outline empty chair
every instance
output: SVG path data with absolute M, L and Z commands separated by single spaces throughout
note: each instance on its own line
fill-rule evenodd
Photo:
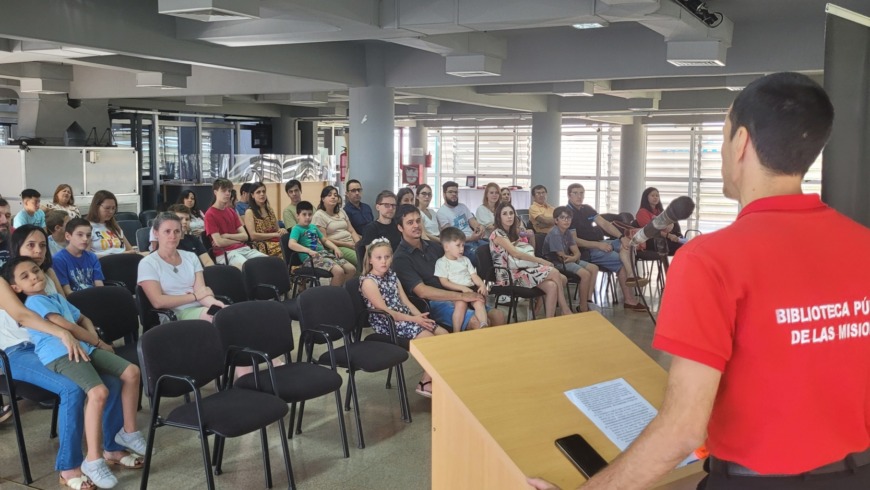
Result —
M 339 306 L 352 304 L 349 294 L 343 287 L 325 286 L 305 290 L 299 295 L 300 323 L 302 330 L 322 330 L 328 334 L 328 351 L 317 359 L 318 364 L 329 364 L 332 358 L 330 353 L 334 352 L 337 365 L 347 369 L 349 374 L 348 387 L 355 414 L 359 449 L 365 448 L 355 376 L 357 371 L 376 372 L 392 368 L 396 369 L 399 387 L 399 396 L 403 419 L 410 423 L 411 419 L 402 365 L 408 358 L 408 352 L 398 346 L 376 341 L 358 340 L 358 326 L 353 309 Z M 312 341 L 306 341 L 304 344 L 310 360 L 312 356 Z M 334 347 L 333 343 L 341 341 L 342 345 Z
M 296 403 L 300 404 L 295 433 L 300 434 L 305 401 L 333 393 L 335 397 L 339 428 L 345 457 L 349 457 L 349 453 L 340 393 L 342 382 L 341 376 L 337 373 L 335 359 L 331 359 L 330 367 L 301 362 L 302 350 L 299 350 L 297 362 L 291 362 L 291 352 L 295 348 L 292 330 L 287 327 L 288 314 L 282 306 L 273 302 L 247 302 L 228 306 L 215 315 L 214 324 L 220 333 L 226 347 L 238 346 L 265 353 L 272 359 L 285 355 L 286 364 L 275 367 L 267 362 L 267 369 L 242 376 L 233 383 L 235 388 L 255 389 L 276 395 L 291 405 L 288 438 L 292 438 L 293 427 L 296 416 Z M 237 366 L 248 366 L 263 361 L 256 356 L 236 355 L 233 360 Z M 311 337 L 326 338 L 326 334 L 314 329 L 302 331 L 302 342 Z
M 59 399 L 57 395 L 32 384 L 19 381 L 10 382 L 14 375 L 8 358 L 5 352 L 0 348 L 0 395 L 8 396 L 11 401 L 11 406 L 13 422 L 24 483 L 29 485 L 33 480 L 30 469 L 19 408 L 17 401 L 19 397 L 39 403 L 44 402 L 50 402 L 54 403 L 49 438 L 56 438 Z
M 117 222 L 122 231 L 123 234 L 128 240 L 132 245 L 136 245 L 137 230 L 141 227 L 141 225 L 138 219 L 133 220 L 118 220 Z M 147 246 L 145 250 L 147 251 Z
M 263 392 L 224 386 L 215 394 L 204 396 L 200 391 L 201 387 L 220 378 L 227 370 L 226 357 L 227 351 L 216 328 L 209 322 L 202 320 L 189 320 L 168 323 L 154 328 L 143 334 L 139 346 L 139 357 L 145 392 L 151 399 L 152 412 L 141 484 L 142 490 L 146 489 L 151 465 L 156 429 L 165 425 L 199 432 L 208 489 L 214 489 L 207 435 L 216 435 L 216 456 L 223 448 L 223 438 L 232 438 L 260 430 L 266 487 L 272 487 L 268 446 L 265 429 L 270 424 L 278 422 L 286 472 L 290 488 L 295 489 L 283 419 L 288 412 L 287 403 L 274 395 Z M 160 414 L 161 399 L 165 397 L 178 397 L 186 395 L 192 400 L 175 407 L 167 414 Z M 221 459 L 216 457 L 214 474 L 221 474 Z
M 136 294 L 136 289 L 139 263 L 144 256 L 134 253 L 121 253 L 103 256 L 99 258 L 100 265 L 107 283 L 113 283 L 124 287 L 133 294 Z
M 286 307 L 291 319 L 298 321 L 300 317 L 296 298 L 290 298 L 291 285 L 288 271 L 283 260 L 277 257 L 257 257 L 247 260 L 243 265 L 243 274 L 249 298 L 257 300 L 271 300 L 278 301 Z
M 114 215 L 115 220 L 119 222 L 121 221 L 128 220 L 132 221 L 133 220 L 138 221 L 139 219 L 138 215 L 134 212 L 126 211 L 117 211 Z
M 203 268 L 203 276 L 205 284 L 214 292 L 216 298 L 222 301 L 226 304 L 231 304 L 245 302 L 249 299 L 242 272 L 234 266 L 217 264 L 213 266 Z
M 142 226 L 149 227 L 151 223 L 148 221 L 153 221 L 156 217 L 158 213 L 156 210 L 145 210 L 139 213 L 138 218 Z
M 150 251 L 150 241 L 151 227 L 142 227 L 137 229 L 135 234 L 136 244 L 140 252 L 145 252 Z

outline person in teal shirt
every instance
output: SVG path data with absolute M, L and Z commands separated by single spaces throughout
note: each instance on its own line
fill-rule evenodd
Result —
M 338 246 L 323 236 L 319 229 L 311 223 L 313 212 L 313 205 L 307 201 L 301 201 L 296 205 L 297 217 L 297 223 L 291 230 L 287 246 L 292 250 L 299 253 L 303 263 L 307 263 L 310 256 L 314 267 L 329 271 L 333 276 L 330 284 L 334 286 L 340 286 L 355 275 L 356 270 L 354 266 L 341 257 L 341 252 Z M 331 254 L 326 251 L 326 246 L 332 250 Z

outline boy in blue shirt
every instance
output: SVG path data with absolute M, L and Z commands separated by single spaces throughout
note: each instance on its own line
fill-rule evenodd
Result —
M 67 223 L 65 229 L 66 247 L 52 257 L 52 267 L 66 295 L 73 293 L 72 292 L 90 288 L 103 286 L 104 276 L 97 256 L 87 249 L 91 242 L 91 225 L 87 220 L 80 218 L 74 218 Z
M 287 247 L 299 254 L 304 264 L 311 256 L 314 267 L 331 272 L 333 276 L 330 285 L 337 286 L 343 285 L 346 280 L 353 277 L 356 270 L 354 266 L 342 258 L 340 249 L 320 232 L 315 225 L 311 224 L 313 213 L 313 205 L 307 201 L 301 201 L 296 205 L 297 219 L 297 224 L 291 229 Z M 333 250 L 333 255 L 327 255 L 324 245 Z
M 14 229 L 28 224 L 32 224 L 44 228 L 46 227 L 45 216 L 44 210 L 40 209 L 41 194 L 34 189 L 24 189 L 21 194 L 23 209 L 16 214 L 13 223 Z
M 139 454 L 144 454 L 146 447 L 144 436 L 135 428 L 140 376 L 139 368 L 114 354 L 112 347 L 100 339 L 92 323 L 60 294 L 47 294 L 45 290 L 46 276 L 33 259 L 22 256 L 9 261 L 4 268 L 4 277 L 16 293 L 26 296 L 25 306 L 47 320 L 72 333 L 90 358 L 90 362 L 77 362 L 69 358 L 67 349 L 59 338 L 36 330 L 28 329 L 37 356 L 49 370 L 65 376 L 81 387 L 87 396 L 84 418 L 84 429 L 87 446 L 87 455 L 82 465 L 82 472 L 101 488 L 112 488 L 117 484 L 117 480 L 105 463 L 117 464 L 140 469 L 144 462 Z M 123 383 L 121 396 L 124 415 L 124 426 L 115 436 L 115 441 L 136 453 L 117 459 L 109 458 L 107 453 L 101 455 L 101 423 L 108 391 L 97 371 L 119 377 Z

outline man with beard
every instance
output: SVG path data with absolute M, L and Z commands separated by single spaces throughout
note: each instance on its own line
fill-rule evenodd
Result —
M 443 230 L 448 227 L 454 227 L 460 229 L 466 236 L 466 241 L 464 247 L 464 254 L 476 268 L 478 264 L 476 254 L 476 248 L 487 243 L 483 238 L 485 231 L 465 204 L 458 203 L 458 183 L 449 180 L 442 185 L 445 204 L 436 212 L 436 217 L 440 229 Z
M 0 268 L 4 265 L 10 256 L 9 246 L 8 242 L 10 233 L 10 224 L 11 212 L 9 204 L 5 199 L 0 198 Z
M 383 237 L 388 239 L 392 248 L 395 251 L 401 239 L 401 235 L 394 220 L 397 205 L 396 200 L 396 196 L 392 191 L 384 190 L 377 195 L 376 202 L 376 207 L 378 211 L 378 218 L 365 226 L 360 243 L 366 247 L 379 237 Z

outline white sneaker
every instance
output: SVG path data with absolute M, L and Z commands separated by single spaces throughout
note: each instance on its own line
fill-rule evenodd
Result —
M 92 461 L 85 460 L 82 464 L 81 469 L 82 473 L 88 477 L 99 488 L 112 488 L 116 486 L 118 482 L 117 479 L 108 467 L 104 459 L 102 458 Z
M 117 444 L 122 445 L 130 451 L 137 454 L 142 455 L 146 454 L 147 445 L 146 441 L 140 431 L 136 431 L 132 433 L 126 433 L 122 427 L 121 430 L 115 435 L 114 440 Z M 152 453 L 156 452 L 152 448 Z

